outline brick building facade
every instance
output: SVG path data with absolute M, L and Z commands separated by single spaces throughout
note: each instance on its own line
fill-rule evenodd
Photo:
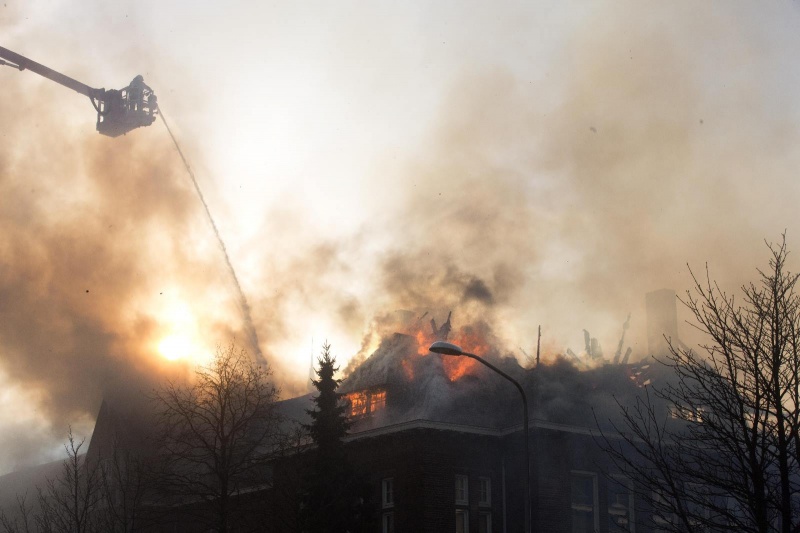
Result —
M 364 530 L 377 533 L 400 532 L 449 532 L 494 533 L 522 531 L 524 522 L 524 446 L 520 428 L 496 429 L 418 420 L 353 434 L 347 445 L 354 468 L 363 473 L 370 489 L 375 511 Z M 576 532 L 620 533 L 624 531 L 646 533 L 645 520 L 637 520 L 637 512 L 644 513 L 641 503 L 637 505 L 628 480 L 614 478 L 612 465 L 588 429 L 534 421 L 531 429 L 532 481 L 532 530 L 536 532 L 561 533 Z
M 353 467 L 366 483 L 371 511 L 365 519 L 363 532 L 379 533 L 406 532 L 506 533 L 524 531 L 524 445 L 519 394 L 509 383 L 485 372 L 453 381 L 440 379 L 441 359 L 435 355 L 418 358 L 412 373 L 403 371 L 402 358 L 416 345 L 404 336 L 396 336 L 363 365 L 363 373 L 353 375 L 340 387 L 351 400 L 352 427 L 346 446 Z M 652 531 L 652 515 L 634 495 L 632 482 L 615 474 L 614 465 L 599 442 L 597 421 L 619 410 L 611 394 L 622 401 L 641 390 L 640 384 L 652 376 L 640 365 L 607 365 L 583 372 L 566 362 L 525 371 L 513 361 L 498 361 L 525 386 L 533 416 L 530 420 L 532 531 L 552 533 L 647 533 Z M 286 401 L 286 412 L 303 413 L 302 405 L 310 406 L 310 396 Z

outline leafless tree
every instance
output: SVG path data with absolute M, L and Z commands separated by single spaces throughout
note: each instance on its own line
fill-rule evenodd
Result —
M 65 446 L 67 457 L 63 464 L 61 475 L 47 481 L 44 487 L 38 487 L 38 496 L 39 510 L 35 519 L 40 533 L 91 533 L 97 530 L 96 513 L 102 498 L 102 483 L 99 469 L 94 465 L 89 463 L 81 452 L 84 441 L 77 442 L 70 428 Z
M 623 423 L 616 425 L 617 436 L 605 435 L 604 443 L 619 467 L 636 479 L 639 493 L 651 509 L 646 520 L 661 531 L 684 532 L 737 531 L 759 533 L 800 531 L 800 357 L 800 297 L 796 292 L 798 276 L 787 271 L 788 252 L 784 235 L 780 244 L 768 244 L 770 252 L 769 269 L 759 270 L 759 281 L 742 286 L 741 300 L 724 292 L 707 272 L 704 280 L 693 275 L 694 286 L 682 301 L 708 339 L 699 352 L 671 343 L 669 356 L 661 362 L 671 370 L 672 381 L 660 386 L 651 386 L 634 405 L 621 405 Z
M 4 533 L 34 533 L 36 530 L 36 521 L 35 516 L 27 500 L 27 494 L 17 495 L 16 501 L 17 505 L 10 515 L 5 509 L 0 510 L 0 530 Z
M 98 461 L 93 462 L 82 452 L 84 441 L 77 442 L 70 429 L 65 447 L 67 456 L 58 475 L 36 488 L 36 497 L 31 506 L 27 493 L 18 495 L 14 509 L 0 509 L 0 531 L 4 533 L 47 533 L 54 532 L 129 533 L 141 530 L 144 522 L 141 517 L 147 498 L 154 496 L 154 482 L 151 465 L 140 455 L 114 441 L 109 454 Z
M 196 370 L 193 381 L 187 385 L 171 382 L 156 392 L 155 397 L 160 415 L 160 427 L 163 433 L 161 455 L 165 462 L 164 482 L 175 502 L 190 508 L 194 505 L 212 511 L 210 517 L 199 512 L 197 519 L 210 521 L 208 525 L 221 533 L 229 531 L 246 495 L 263 486 L 268 481 L 267 460 L 280 441 L 280 419 L 275 405 L 279 392 L 269 379 L 271 374 L 269 369 L 253 362 L 245 351 L 231 346 L 218 350 L 210 365 Z

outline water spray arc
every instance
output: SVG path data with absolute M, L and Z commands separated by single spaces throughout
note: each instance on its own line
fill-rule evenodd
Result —
M 252 320 L 249 304 L 241 286 L 228 254 L 227 249 L 206 202 L 192 169 L 187 160 L 167 122 L 162 110 L 160 108 L 160 116 L 182 160 L 187 172 L 190 177 L 195 190 L 201 202 L 223 255 L 226 265 L 236 288 L 240 306 L 245 323 L 246 334 L 254 352 L 257 361 L 263 363 L 265 359 L 261 351 L 258 336 Z

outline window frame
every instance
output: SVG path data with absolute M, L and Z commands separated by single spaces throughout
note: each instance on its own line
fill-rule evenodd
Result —
M 478 505 L 482 507 L 491 507 L 492 500 L 491 489 L 491 478 L 487 476 L 482 476 L 478 478 Z M 484 488 L 484 483 L 485 485 L 485 491 Z
M 570 470 L 570 516 L 572 523 L 575 512 L 592 512 L 593 531 L 600 531 L 599 493 L 598 478 L 598 474 L 595 472 L 579 470 Z M 573 503 L 572 484 L 573 478 L 589 478 L 592 483 L 592 504 L 590 509 L 585 509 L 586 505 Z
M 663 483 L 667 483 L 663 480 L 659 480 L 659 486 L 650 492 L 651 519 L 653 526 L 652 530 L 655 533 L 670 531 L 677 520 L 677 516 L 674 511 L 676 503 L 673 497 L 667 493 L 666 489 L 661 488 Z M 669 512 L 663 513 L 659 512 L 659 507 L 662 507 Z
M 382 533 L 395 533 L 394 512 L 383 512 L 381 520 L 381 529 Z
M 463 474 L 456 474 L 454 478 L 455 484 L 454 488 L 454 492 L 455 504 L 458 505 L 465 506 L 469 504 L 469 479 L 467 475 Z M 459 493 L 461 489 L 459 487 L 459 481 L 463 481 L 463 498 L 459 498 Z
M 352 418 L 359 418 L 368 414 L 369 398 L 365 391 L 356 391 L 347 395 L 346 397 L 349 403 L 349 416 Z
M 458 515 L 463 516 L 463 522 L 464 526 L 463 531 L 465 533 L 469 533 L 469 510 L 466 508 L 457 508 L 455 511 L 455 517 L 456 533 L 459 533 L 458 526 Z
M 394 477 L 389 477 L 387 478 L 383 478 L 381 482 L 381 496 L 382 508 L 386 509 L 393 508 L 395 504 L 394 491 Z
M 492 533 L 492 515 L 491 511 L 480 511 L 478 517 L 478 530 L 480 533 L 481 521 L 484 518 L 486 518 L 486 533 Z
M 386 389 L 377 389 L 369 392 L 368 397 L 367 403 L 368 403 L 367 413 L 370 414 L 386 409 Z
M 612 517 L 611 508 L 612 504 L 610 496 L 612 488 L 612 484 L 623 487 L 627 490 L 627 498 L 626 509 L 628 517 L 628 525 L 626 531 L 630 533 L 635 533 L 635 497 L 633 484 L 633 480 L 626 476 L 619 474 L 610 474 L 609 484 L 606 491 L 608 496 L 607 501 L 609 525 L 609 530 L 611 530 L 611 523 Z
M 707 523 L 710 519 L 712 515 L 712 509 L 704 499 L 710 497 L 711 493 L 708 486 L 701 483 L 687 482 L 684 486 L 684 492 L 686 495 L 686 499 L 684 502 L 684 507 L 688 512 L 690 522 L 693 522 L 691 516 L 700 516 L 699 521 L 693 524 L 699 529 L 703 529 L 703 523 Z M 693 500 L 692 498 L 698 499 L 698 496 L 689 496 L 692 492 L 703 495 L 699 497 L 700 501 Z

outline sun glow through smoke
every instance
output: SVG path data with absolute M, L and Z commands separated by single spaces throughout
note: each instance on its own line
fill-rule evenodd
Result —
M 158 345 L 158 351 L 165 359 L 172 361 L 189 358 L 194 350 L 192 343 L 186 336 L 179 334 L 173 334 L 160 341 Z
M 158 314 L 157 319 L 161 326 L 160 331 L 155 340 L 155 350 L 160 356 L 169 361 L 183 361 L 191 363 L 204 363 L 208 355 L 208 350 L 204 348 L 198 325 L 198 318 L 187 304 L 174 296 L 170 295 Z

